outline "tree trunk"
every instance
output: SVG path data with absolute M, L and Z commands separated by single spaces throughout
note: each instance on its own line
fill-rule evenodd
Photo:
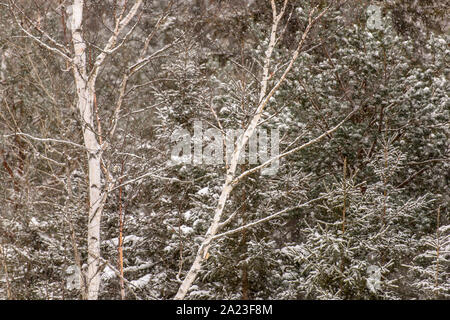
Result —
M 72 9 L 73 11 L 71 27 L 72 31 L 72 39 L 74 48 L 73 69 L 77 92 L 77 105 L 82 121 L 82 125 L 84 144 L 87 150 L 89 178 L 89 202 L 88 225 L 88 268 L 86 276 L 85 293 L 85 298 L 92 300 L 97 299 L 100 285 L 100 223 L 103 206 L 101 188 L 101 149 L 94 131 L 94 122 L 93 111 L 95 92 L 95 79 L 88 80 L 86 68 L 86 45 L 82 36 L 83 0 L 74 0 Z

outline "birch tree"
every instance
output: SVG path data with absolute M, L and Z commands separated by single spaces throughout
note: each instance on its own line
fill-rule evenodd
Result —
M 96 86 L 99 75 L 109 56 L 120 49 L 135 30 L 143 7 L 143 0 L 136 0 L 131 4 L 127 1 L 120 1 L 115 3 L 113 17 L 108 21 L 112 21 L 111 34 L 103 46 L 96 44 L 98 55 L 92 59 L 92 50 L 87 51 L 88 46 L 92 46 L 85 38 L 83 27 L 86 23 L 85 9 L 88 4 L 82 0 L 74 0 L 66 12 L 62 11 L 62 21 L 66 18 L 71 40 L 71 46 L 67 43 L 60 43 L 53 37 L 41 28 L 40 21 L 43 17 L 29 17 L 15 0 L 9 2 L 10 9 L 18 25 L 24 34 L 38 44 L 63 60 L 66 66 L 72 71 L 76 92 L 76 105 L 81 121 L 81 127 L 83 139 L 83 145 L 68 141 L 58 139 L 34 137 L 23 132 L 23 135 L 37 142 L 52 142 L 66 144 L 85 151 L 87 155 L 89 208 L 88 213 L 87 236 L 88 249 L 87 260 L 87 270 L 82 273 L 82 291 L 83 297 L 90 300 L 98 298 L 102 271 L 104 264 L 101 257 L 100 244 L 101 217 L 109 193 L 113 190 L 114 179 L 109 169 L 108 163 L 104 157 L 104 153 L 109 147 L 118 125 L 119 117 L 127 91 L 128 80 L 136 73 L 141 70 L 156 57 L 172 46 L 167 45 L 149 54 L 148 50 L 153 37 L 163 21 L 167 16 L 167 10 L 160 18 L 145 38 L 136 60 L 128 66 L 122 76 L 120 87 L 114 106 L 114 111 L 110 119 L 101 119 L 97 108 Z M 109 130 L 106 134 L 102 129 L 109 123 Z M 66 39 L 66 24 L 63 24 L 64 34 Z M 57 9 L 65 8 L 61 4 Z M 172 6 L 169 1 L 168 9 Z
M 359 108 L 356 108 L 337 125 L 316 138 L 308 142 L 283 153 L 272 158 L 260 165 L 245 171 L 236 177 L 236 171 L 240 155 L 251 137 L 260 123 L 262 115 L 271 98 L 284 82 L 294 63 L 298 57 L 303 47 L 303 45 L 311 30 L 318 20 L 328 11 L 329 7 L 317 12 L 317 7 L 310 10 L 308 23 L 289 61 L 279 77 L 269 89 L 269 81 L 273 74 L 271 70 L 272 55 L 275 47 L 279 39 L 279 31 L 280 23 L 285 13 L 288 1 L 285 1 L 279 9 L 274 0 L 271 1 L 272 15 L 272 25 L 265 55 L 262 73 L 260 80 L 260 90 L 258 104 L 254 111 L 254 115 L 243 133 L 238 139 L 231 157 L 229 161 L 224 183 L 215 209 L 213 218 L 195 257 L 194 261 L 181 284 L 174 299 L 184 299 L 189 289 L 195 280 L 202 267 L 202 263 L 208 258 L 208 251 L 213 241 L 220 237 L 271 219 L 283 214 L 286 210 L 277 213 L 268 218 L 263 219 L 237 229 L 219 234 L 217 233 L 233 218 L 232 216 L 223 221 L 223 214 L 226 203 L 235 185 L 241 181 L 244 177 L 267 166 L 274 161 L 300 150 L 319 141 L 324 137 L 340 128 L 350 116 L 356 112 Z
M 76 85 L 77 95 L 78 99 L 77 106 L 83 121 L 83 129 L 84 144 L 87 150 L 88 156 L 89 178 L 89 203 L 88 226 L 88 268 L 86 276 L 86 287 L 87 299 L 97 299 L 99 291 L 100 281 L 100 233 L 101 217 L 104 203 L 107 195 L 104 189 L 102 189 L 101 174 L 101 161 L 102 153 L 106 146 L 100 142 L 101 137 L 95 132 L 94 113 L 95 85 L 100 67 L 102 66 L 107 55 L 117 49 L 116 45 L 119 37 L 130 22 L 137 13 L 142 1 L 137 0 L 130 10 L 125 16 L 125 5 L 122 6 L 121 12 L 116 19 L 113 33 L 102 51 L 95 60 L 93 68 L 88 74 L 86 60 L 86 44 L 83 38 L 82 31 L 83 12 L 84 0 L 74 0 L 72 10 L 71 28 L 74 53 L 72 64 L 72 68 Z

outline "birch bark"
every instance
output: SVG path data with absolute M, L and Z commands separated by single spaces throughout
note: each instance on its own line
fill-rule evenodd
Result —
M 120 35 L 131 21 L 137 14 L 143 0 L 137 0 L 125 16 L 126 2 L 122 5 L 121 13 L 116 18 L 115 28 L 101 53 L 96 58 L 91 71 L 87 72 L 86 43 L 83 38 L 82 29 L 84 0 L 74 0 L 72 7 L 71 29 L 74 54 L 72 66 L 77 92 L 77 107 L 81 115 L 84 144 L 87 150 L 89 178 L 89 197 L 88 230 L 88 265 L 85 288 L 85 299 L 94 300 L 98 298 L 101 276 L 100 265 L 101 261 L 100 242 L 100 229 L 101 217 L 107 192 L 101 181 L 101 174 L 102 170 L 101 163 L 103 147 L 95 131 L 94 115 L 95 85 L 99 70 L 103 64 L 107 55 L 113 52 L 123 44 L 116 45 Z M 125 38 L 130 34 L 130 30 Z
M 101 183 L 101 149 L 94 131 L 94 122 L 93 109 L 95 90 L 95 78 L 88 79 L 86 64 L 86 44 L 83 38 L 82 33 L 83 8 L 84 4 L 84 0 L 74 0 L 72 10 L 72 18 L 71 25 L 73 49 L 74 47 L 73 70 L 77 93 L 77 109 L 79 110 L 82 121 L 82 127 L 84 143 L 87 150 L 89 178 L 89 197 L 88 228 L 88 266 L 86 278 L 85 298 L 90 300 L 98 298 L 100 282 L 100 224 L 103 207 Z

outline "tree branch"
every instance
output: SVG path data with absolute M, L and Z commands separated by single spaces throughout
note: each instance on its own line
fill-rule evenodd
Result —
M 225 232 L 218 234 L 211 238 L 211 241 L 230 235 L 237 233 L 249 228 L 268 221 L 278 217 L 281 215 L 290 211 L 305 207 L 313 203 L 326 198 L 327 197 L 323 196 L 309 201 L 300 205 L 294 207 L 290 207 L 282 210 L 266 217 L 245 225 Z

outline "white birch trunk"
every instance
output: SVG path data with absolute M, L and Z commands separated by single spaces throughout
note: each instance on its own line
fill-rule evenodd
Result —
M 261 83 L 261 87 L 259 99 L 259 105 L 255 114 L 249 125 L 244 133 L 237 142 L 229 164 L 229 168 L 227 172 L 225 182 L 223 186 L 215 212 L 213 220 L 205 236 L 205 239 L 199 249 L 192 265 L 180 287 L 174 299 L 178 300 L 184 298 L 195 279 L 201 269 L 201 264 L 206 258 L 212 239 L 218 232 L 225 205 L 228 198 L 233 189 L 232 183 L 234 178 L 240 154 L 249 139 L 253 134 L 261 117 L 263 109 L 266 103 L 263 102 L 267 89 L 267 85 L 269 77 L 269 73 L 270 61 L 274 47 L 276 43 L 276 35 L 278 23 L 283 15 L 285 5 L 279 15 L 276 14 L 276 8 L 272 0 L 273 17 L 273 21 L 268 48 L 267 48 Z
M 71 23 L 72 39 L 74 49 L 73 70 L 78 98 L 77 107 L 81 115 L 84 144 L 88 152 L 89 188 L 88 238 L 88 265 L 84 296 L 90 300 L 98 298 L 100 282 L 100 223 L 102 211 L 101 172 L 101 149 L 94 131 L 94 119 L 93 108 L 95 89 L 95 80 L 88 81 L 86 66 L 86 45 L 82 35 L 83 6 L 84 0 L 74 0 L 72 10 L 72 19 Z
M 101 184 L 101 167 L 102 147 L 95 132 L 94 113 L 95 84 L 99 69 L 105 60 L 106 56 L 122 45 L 115 47 L 119 36 L 138 12 L 143 0 L 137 0 L 125 16 L 126 2 L 121 5 L 121 11 L 112 34 L 101 53 L 96 58 L 92 69 L 88 75 L 86 61 L 86 44 L 83 38 L 82 32 L 83 12 L 84 0 L 73 0 L 71 25 L 72 39 L 74 54 L 72 65 L 77 92 L 77 107 L 81 115 L 84 144 L 87 150 L 88 156 L 89 184 L 88 245 L 88 266 L 84 291 L 84 298 L 94 300 L 98 298 L 101 276 L 100 264 L 101 260 L 100 243 L 100 229 L 101 217 L 106 196 L 106 189 Z
M 101 217 L 107 193 L 106 187 L 101 185 L 102 161 L 102 153 L 107 146 L 107 142 L 100 146 L 100 140 L 95 131 L 94 112 L 95 85 L 99 70 L 108 55 L 112 53 L 122 46 L 126 39 L 132 32 L 135 26 L 122 38 L 122 42 L 117 44 L 119 37 L 137 14 L 144 0 L 136 0 L 131 8 L 126 12 L 128 1 L 119 1 L 118 6 L 118 15 L 114 17 L 115 24 L 110 37 L 101 52 L 96 58 L 91 70 L 87 71 L 86 50 L 86 44 L 82 32 L 84 0 L 73 0 L 72 5 L 68 11 L 70 17 L 67 22 L 71 30 L 74 55 L 71 59 L 70 52 L 64 45 L 59 44 L 46 34 L 51 44 L 45 42 L 31 33 L 16 20 L 22 30 L 27 36 L 52 52 L 64 57 L 67 63 L 71 66 L 75 82 L 77 97 L 77 107 L 81 115 L 84 146 L 80 146 L 73 142 L 62 141 L 79 147 L 83 147 L 87 150 L 88 162 L 89 193 L 88 232 L 88 264 L 87 273 L 83 275 L 82 292 L 83 298 L 92 300 L 98 298 L 101 276 L 100 263 L 102 259 L 100 253 L 100 227 Z M 128 77 L 138 70 L 134 70 L 129 74 L 124 74 L 124 82 L 114 117 L 114 131 L 118 121 L 118 114 L 125 90 Z M 142 67 L 152 59 L 152 55 L 132 67 L 137 69 Z M 4 61 L 1 55 L 0 64 L 0 80 L 4 78 Z M 140 56 L 143 56 L 149 44 L 148 39 Z M 154 54 L 162 52 L 166 47 Z M 56 139 L 46 139 L 61 142 Z M 36 139 L 28 134 L 30 138 Z
M 3 51 L 1 55 L 0 66 L 0 80 L 1 82 L 5 81 L 6 65 L 6 58 L 7 52 L 5 51 L 7 50 Z

